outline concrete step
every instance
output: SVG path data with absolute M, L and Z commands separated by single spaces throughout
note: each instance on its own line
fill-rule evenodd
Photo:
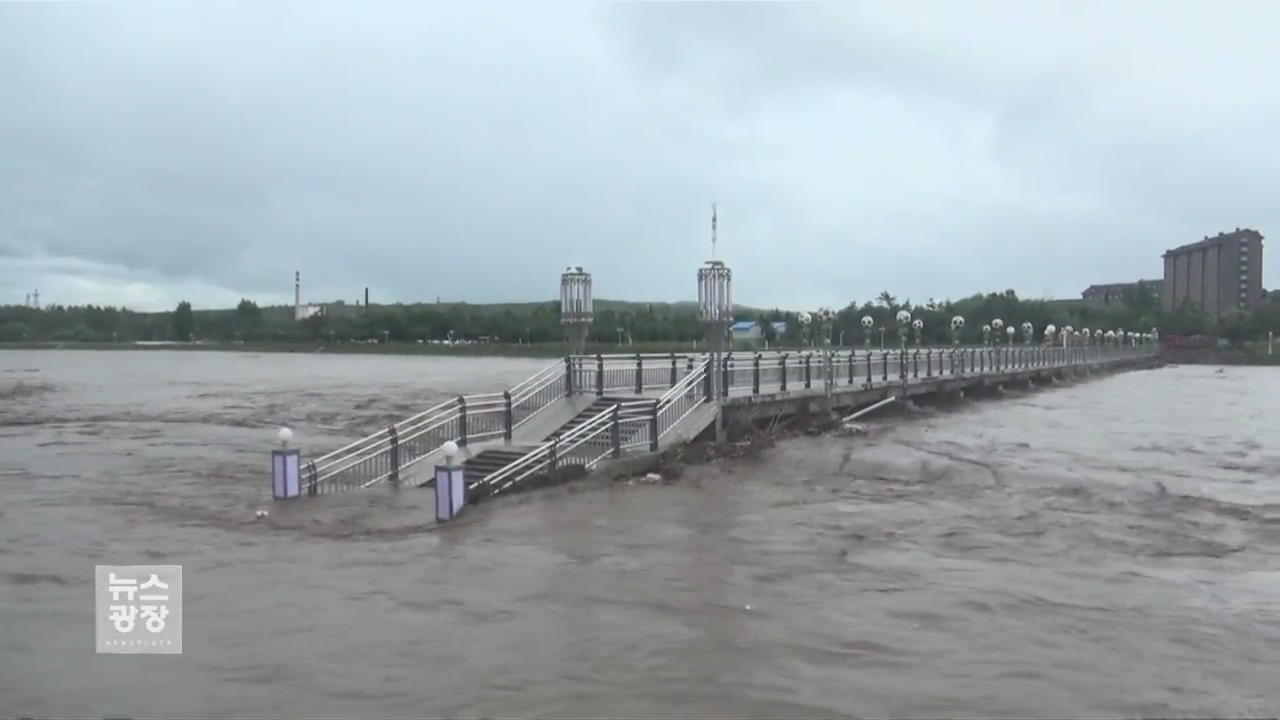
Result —
M 636 398 L 624 398 L 605 396 L 598 399 L 555 431 L 552 435 L 562 435 L 615 405 L 624 402 L 634 402 Z M 656 400 L 650 400 L 649 403 L 656 403 Z M 633 431 L 624 434 L 634 434 Z
M 534 446 L 502 446 L 504 447 L 484 450 L 464 462 L 464 476 L 468 483 L 482 480 L 494 472 L 508 465 L 534 449 Z

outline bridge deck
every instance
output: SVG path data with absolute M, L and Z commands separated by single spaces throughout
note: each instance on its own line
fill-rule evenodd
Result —
M 489 449 L 517 450 L 500 467 L 489 465 L 490 486 L 498 491 L 549 469 L 576 464 L 590 468 L 611 458 L 648 453 L 687 443 L 707 429 L 721 411 L 731 420 L 812 410 L 857 407 L 895 395 L 907 397 L 1042 376 L 1144 363 L 1154 357 L 1154 348 L 1105 346 L 1053 347 L 941 348 L 892 352 L 836 351 L 828 364 L 822 352 L 785 352 L 726 355 L 723 366 L 711 371 L 706 355 L 572 356 L 549 366 L 506 392 L 471 395 L 443 403 L 307 463 L 307 495 L 362 488 L 389 481 L 422 484 L 430 481 L 446 440 L 457 441 L 464 462 Z M 718 403 L 711 401 L 712 373 L 727 387 Z M 601 397 L 618 398 L 623 405 L 592 407 Z M 626 404 L 630 400 L 659 400 L 648 404 Z M 484 464 L 503 455 L 491 452 Z M 570 429 L 558 432 L 577 417 Z

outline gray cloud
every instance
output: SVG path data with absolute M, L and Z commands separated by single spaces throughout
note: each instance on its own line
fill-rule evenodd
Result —
M 410 4 L 7 4 L 0 14 L 0 272 L 14 302 L 37 284 L 46 300 L 168 307 L 184 296 L 203 306 L 246 295 L 268 301 L 288 298 L 293 269 L 302 269 L 310 299 L 355 298 L 366 284 L 380 300 L 465 299 L 472 301 L 550 299 L 564 264 L 587 264 L 602 298 L 691 298 L 694 269 L 708 254 L 707 204 L 721 202 L 721 255 L 734 267 L 739 300 L 762 305 L 839 304 L 887 290 L 919 300 L 1008 287 L 1033 295 L 1072 296 L 1089 283 L 1158 276 L 1163 249 L 1245 224 L 1269 232 L 1280 150 L 1273 131 L 1280 103 L 1266 74 L 1278 59 L 1265 34 L 1280 18 L 1275 5 L 1144 3 L 920 4 L 648 4 L 442 7 Z

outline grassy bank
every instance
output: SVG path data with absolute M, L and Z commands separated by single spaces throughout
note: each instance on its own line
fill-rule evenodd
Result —
M 1202 349 L 1190 350 L 1166 350 L 1162 352 L 1162 357 L 1166 362 L 1182 364 L 1234 365 L 1257 365 L 1280 366 L 1280 347 L 1275 348 L 1275 354 L 1268 356 L 1266 342 L 1246 344 L 1243 348 Z

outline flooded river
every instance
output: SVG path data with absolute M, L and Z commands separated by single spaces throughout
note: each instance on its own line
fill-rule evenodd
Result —
M 328 450 L 453 392 L 501 389 L 547 364 L 544 360 L 180 352 L 0 351 L 0 713 L 73 717 L 392 717 L 461 716 L 703 717 L 956 716 L 1276 716 L 1280 703 L 1280 369 L 1190 366 L 1135 372 L 902 418 L 882 417 L 865 436 L 796 438 L 753 458 L 693 467 L 672 485 L 583 482 L 472 507 L 456 525 L 434 528 L 428 491 L 375 491 L 270 504 L 268 460 L 276 426 L 290 424 L 303 451 Z M 155 563 L 184 567 L 184 653 L 170 656 L 94 654 L 93 565 Z

